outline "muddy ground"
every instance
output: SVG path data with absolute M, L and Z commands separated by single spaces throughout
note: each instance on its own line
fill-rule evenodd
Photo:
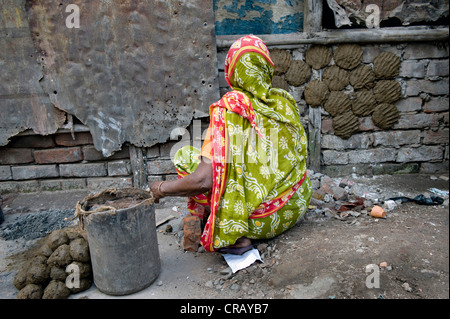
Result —
M 156 206 L 156 220 L 160 221 L 170 216 L 176 217 L 158 228 L 158 242 L 162 266 L 161 274 L 151 286 L 137 293 L 121 297 L 113 297 L 102 293 L 93 284 L 89 290 L 70 296 L 70 298 L 239 298 L 252 299 L 257 298 L 310 299 L 420 299 L 449 298 L 449 210 L 447 198 L 443 205 L 423 206 L 412 202 L 400 204 L 387 213 L 386 219 L 373 218 L 364 212 L 340 219 L 317 208 L 309 210 L 304 219 L 289 231 L 274 239 L 254 242 L 261 254 L 264 263 L 257 263 L 232 275 L 221 254 L 201 251 L 196 253 L 184 252 L 182 245 L 182 216 L 185 212 L 183 197 L 166 199 Z M 6 221 L 1 225 L 2 229 L 17 222 L 21 216 L 46 213 L 53 210 L 66 212 L 75 207 L 75 203 L 88 195 L 83 191 L 59 192 L 2 195 L 5 201 L 3 205 Z M 352 180 L 362 189 L 370 191 L 382 200 L 390 197 L 401 196 L 413 197 L 421 194 L 430 195 L 428 189 L 433 188 L 449 191 L 448 174 L 443 176 L 419 175 L 400 175 L 365 178 L 353 176 Z M 22 252 L 33 246 L 37 239 L 16 238 L 7 240 L 0 238 L 0 298 L 16 298 L 17 291 L 11 282 L 24 259 Z M 367 270 L 367 265 L 377 265 Z M 379 282 L 375 279 L 379 270 Z M 64 227 L 56 223 L 56 227 Z

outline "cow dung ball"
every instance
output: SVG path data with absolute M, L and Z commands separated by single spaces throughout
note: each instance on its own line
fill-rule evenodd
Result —
M 83 262 L 88 262 L 90 259 L 90 253 L 88 243 L 84 238 L 78 238 L 73 240 L 70 244 L 70 254 L 73 260 Z
M 41 299 L 43 294 L 43 290 L 41 286 L 40 285 L 32 284 L 28 284 L 18 292 L 17 297 L 17 299 Z
M 44 290 L 42 297 L 42 299 L 66 299 L 70 294 L 70 290 L 69 290 L 64 282 L 57 280 L 52 280 L 47 286 Z
M 63 244 L 56 249 L 48 259 L 47 264 L 51 266 L 56 265 L 62 267 L 68 265 L 72 260 L 72 258 L 70 254 L 70 246 L 66 244 Z

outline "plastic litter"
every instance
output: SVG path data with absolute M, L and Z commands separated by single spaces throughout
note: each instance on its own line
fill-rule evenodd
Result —
M 387 199 L 388 200 L 399 201 L 402 203 L 410 202 L 414 202 L 420 205 L 439 205 L 444 203 L 444 199 L 440 197 L 433 195 L 431 195 L 429 199 L 425 196 L 421 194 L 413 198 L 405 197 L 406 196 L 395 197 Z
M 449 196 L 449 191 L 442 190 L 435 188 L 431 188 L 427 190 L 437 195 L 442 196 L 444 197 Z

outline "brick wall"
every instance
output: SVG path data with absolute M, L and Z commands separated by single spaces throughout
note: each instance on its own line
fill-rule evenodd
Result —
M 131 185 L 131 173 L 128 148 L 124 146 L 123 150 L 106 159 L 94 148 L 90 132 L 80 132 L 74 134 L 74 140 L 70 133 L 58 134 L 46 136 L 28 135 L 13 137 L 8 145 L 0 148 L 0 193 L 19 191 L 55 190 L 87 188 L 96 189 L 110 185 Z
M 110 157 L 106 158 L 94 147 L 91 134 L 87 132 L 79 132 L 74 134 L 74 139 L 70 133 L 56 134 L 47 136 L 31 135 L 21 135 L 13 137 L 8 145 L 0 148 L 0 193 L 45 191 L 79 189 L 100 190 L 110 187 L 131 187 L 133 183 L 129 148 L 127 144 L 123 146 L 121 151 L 115 153 Z M 184 135 L 175 135 L 174 140 L 148 148 L 144 148 L 148 179 L 149 183 L 160 180 L 172 180 L 178 178 L 172 161 L 173 155 L 182 145 L 191 144 L 193 140 L 197 139 L 197 147 L 200 147 L 202 138 L 208 125 L 208 121 L 195 120 L 193 124 L 184 131 Z

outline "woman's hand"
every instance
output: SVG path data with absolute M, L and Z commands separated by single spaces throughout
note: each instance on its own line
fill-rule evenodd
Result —
M 152 192 L 154 200 L 155 203 L 159 203 L 159 199 L 163 198 L 164 196 L 162 192 L 161 191 L 161 184 L 165 181 L 156 181 L 158 182 L 154 182 L 150 187 L 150 191 Z
M 213 175 L 211 163 L 201 160 L 200 164 L 194 172 L 178 180 L 164 181 L 158 181 L 153 183 L 150 187 L 152 193 L 156 204 L 159 203 L 159 199 L 168 196 L 178 196 L 182 197 L 184 196 L 189 197 L 198 195 L 210 191 L 213 185 Z

